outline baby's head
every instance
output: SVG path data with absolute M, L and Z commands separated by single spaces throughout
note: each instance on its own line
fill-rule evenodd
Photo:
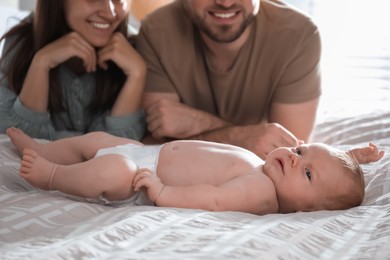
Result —
M 279 204 L 279 212 L 286 213 L 301 211 L 330 210 L 338 210 L 351 208 L 360 205 L 363 200 L 365 187 L 362 169 L 356 160 L 346 152 L 331 147 L 324 144 L 310 144 L 301 146 L 294 148 L 278 148 L 271 152 L 267 157 L 264 164 L 263 171 L 274 182 Z
M 344 176 L 343 181 L 337 183 L 334 189 L 334 192 L 330 192 L 323 201 L 322 206 L 322 210 L 340 210 L 347 209 L 358 206 L 363 202 L 364 197 L 365 193 L 365 189 L 364 174 L 362 169 L 358 162 L 347 152 L 333 148 L 329 148 L 330 153 L 338 162 L 341 171 L 340 174 Z

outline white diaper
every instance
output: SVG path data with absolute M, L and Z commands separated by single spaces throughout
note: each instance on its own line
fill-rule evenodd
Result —
M 101 149 L 96 153 L 95 157 L 96 157 L 108 154 L 119 154 L 126 157 L 131 160 L 140 168 L 148 168 L 156 174 L 158 159 L 160 150 L 162 146 L 160 145 L 145 145 L 143 146 L 135 144 L 126 144 L 113 147 Z M 131 197 L 125 200 L 119 201 L 110 201 L 103 197 L 100 197 L 97 202 L 96 199 L 88 199 L 88 201 L 96 203 L 101 204 L 112 206 L 135 205 L 154 205 L 151 201 L 147 199 L 143 192 L 138 192 Z
M 134 144 L 124 144 L 126 145 L 121 145 L 113 147 L 101 149 L 96 153 L 95 157 L 108 154 L 119 154 L 124 156 L 128 158 L 134 162 L 139 168 L 147 168 L 151 170 L 156 173 L 158 159 L 160 150 L 162 146 L 160 145 L 146 145 L 142 146 Z

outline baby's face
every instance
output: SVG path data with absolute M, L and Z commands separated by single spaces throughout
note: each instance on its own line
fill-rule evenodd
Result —
M 264 164 L 263 171 L 273 182 L 275 186 L 279 202 L 280 212 L 285 213 L 299 211 L 306 211 L 315 210 L 317 205 L 322 201 L 325 196 L 331 192 L 336 192 L 337 187 L 340 187 L 339 183 L 345 181 L 346 176 L 343 172 L 342 166 L 339 160 L 331 155 L 330 150 L 331 148 L 322 144 L 311 144 L 309 145 L 304 145 L 294 148 L 278 148 L 271 152 L 267 157 Z

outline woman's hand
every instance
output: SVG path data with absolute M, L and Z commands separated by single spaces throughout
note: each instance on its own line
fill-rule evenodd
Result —
M 87 72 L 95 71 L 96 67 L 96 53 L 93 47 L 76 32 L 72 32 L 48 44 L 42 48 L 35 54 L 26 76 L 21 92 L 19 93 L 19 97 L 23 105 L 29 109 L 36 112 L 48 112 L 49 92 L 49 71 L 73 57 L 79 57 L 83 62 Z
M 117 66 L 121 68 L 125 75 L 129 76 L 136 77 L 140 75 L 144 75 L 146 71 L 146 65 L 141 57 L 131 45 L 122 33 L 117 32 L 113 34 L 113 35 L 107 45 L 102 48 L 98 53 L 98 63 L 101 68 L 107 69 L 107 61 L 110 60 L 116 64 Z
M 54 68 L 63 63 L 69 59 L 73 57 L 77 57 L 83 60 L 84 67 L 87 72 L 91 72 L 96 70 L 97 59 L 95 50 L 93 46 L 88 43 L 85 39 L 76 32 L 72 32 L 67 34 L 55 41 L 48 44 L 37 52 L 33 62 L 36 62 L 44 66 L 49 70 Z
M 147 68 L 145 63 L 142 58 L 131 45 L 123 34 L 118 32 L 114 33 L 107 45 L 98 51 L 98 65 L 104 69 L 107 69 L 107 62 L 110 60 L 116 64 L 123 72 L 127 77 L 127 78 L 111 110 L 111 116 L 126 116 L 140 109 L 141 105 Z

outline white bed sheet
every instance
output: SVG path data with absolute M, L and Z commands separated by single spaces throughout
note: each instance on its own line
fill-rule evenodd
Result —
M 390 259 L 390 169 L 390 145 L 382 146 L 387 154 L 381 162 L 364 166 L 367 185 L 366 197 L 362 206 L 344 211 L 324 211 L 288 214 L 275 214 L 260 216 L 236 212 L 210 212 L 198 210 L 152 207 L 142 206 L 113 208 L 84 202 L 57 192 L 41 191 L 33 188 L 18 176 L 19 157 L 6 136 L 0 134 L 0 243 L 1 259 L 75 259 L 87 258 L 108 259 L 225 259 L 234 258 L 245 259 L 249 258 L 266 259 Z M 389 137 L 379 139 L 389 145 Z M 350 148 L 352 145 L 337 145 L 341 148 Z

